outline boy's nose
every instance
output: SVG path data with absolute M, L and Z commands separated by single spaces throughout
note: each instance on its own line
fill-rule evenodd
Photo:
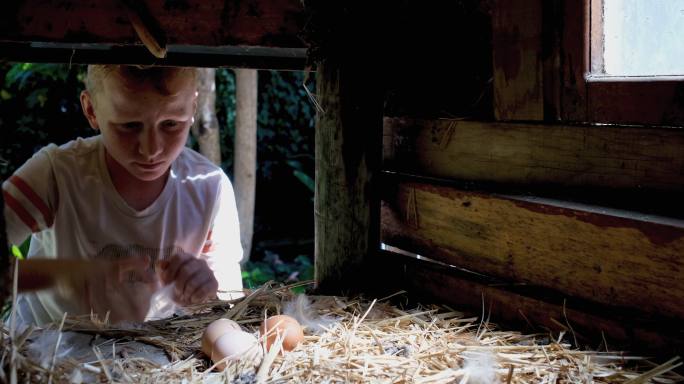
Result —
M 157 156 L 163 151 L 163 144 L 160 135 L 155 128 L 149 128 L 144 130 L 141 134 L 139 146 L 139 153 L 147 160 L 153 160 Z

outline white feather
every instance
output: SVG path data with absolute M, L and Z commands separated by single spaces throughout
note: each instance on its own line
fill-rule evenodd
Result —
M 323 332 L 339 321 L 340 320 L 327 316 L 318 314 L 312 306 L 308 298 L 305 294 L 298 294 L 293 301 L 285 303 L 283 313 L 296 319 L 305 329 L 305 330 L 314 334 L 319 334 Z
M 469 384 L 490 384 L 499 383 L 495 371 L 497 363 L 494 355 L 491 352 L 483 351 L 481 352 L 465 352 L 463 368 L 467 375 Z

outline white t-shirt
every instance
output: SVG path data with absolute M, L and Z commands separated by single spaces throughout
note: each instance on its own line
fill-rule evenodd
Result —
M 113 259 L 132 256 L 147 256 L 153 262 L 167 258 L 179 252 L 205 258 L 212 269 L 219 284 L 219 297 L 223 299 L 240 296 L 242 291 L 240 264 L 242 253 L 237 212 L 232 185 L 223 171 L 204 157 L 186 147 L 172 164 L 170 173 L 162 193 L 148 208 L 138 211 L 129 206 L 115 190 L 105 163 L 104 147 L 99 135 L 85 139 L 77 139 L 61 146 L 49 145 L 39 151 L 20 168 L 3 185 L 6 206 L 5 215 L 9 242 L 20 244 L 32 233 L 31 246 L 27 257 L 70 258 L 82 259 L 99 258 Z M 19 295 L 18 316 L 24 322 L 38 324 L 60 320 L 64 312 L 74 315 L 90 313 L 89 308 L 79 308 L 74 299 L 60 290 L 53 289 Z M 148 313 L 148 318 L 158 317 L 153 313 Z

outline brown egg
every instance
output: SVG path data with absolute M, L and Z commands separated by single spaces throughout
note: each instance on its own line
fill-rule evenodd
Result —
M 202 351 L 209 357 L 213 356 L 212 355 L 213 346 L 218 339 L 227 332 L 231 330 L 241 330 L 240 326 L 235 322 L 231 320 L 221 318 L 211 323 L 206 329 L 203 334 L 202 339 Z
M 284 350 L 291 351 L 303 340 L 304 336 L 302 328 L 295 318 L 285 315 L 276 315 L 266 319 L 260 328 L 260 334 L 262 338 L 267 333 L 266 346 L 266 350 L 268 351 L 275 340 L 278 334 L 285 335 L 282 346 Z

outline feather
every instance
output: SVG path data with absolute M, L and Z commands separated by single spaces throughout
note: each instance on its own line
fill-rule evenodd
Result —
M 291 301 L 285 303 L 283 313 L 296 319 L 304 328 L 307 331 L 314 334 L 319 334 L 326 330 L 339 321 L 340 320 L 330 316 L 320 315 L 313 309 L 308 297 L 304 294 L 299 294 Z

